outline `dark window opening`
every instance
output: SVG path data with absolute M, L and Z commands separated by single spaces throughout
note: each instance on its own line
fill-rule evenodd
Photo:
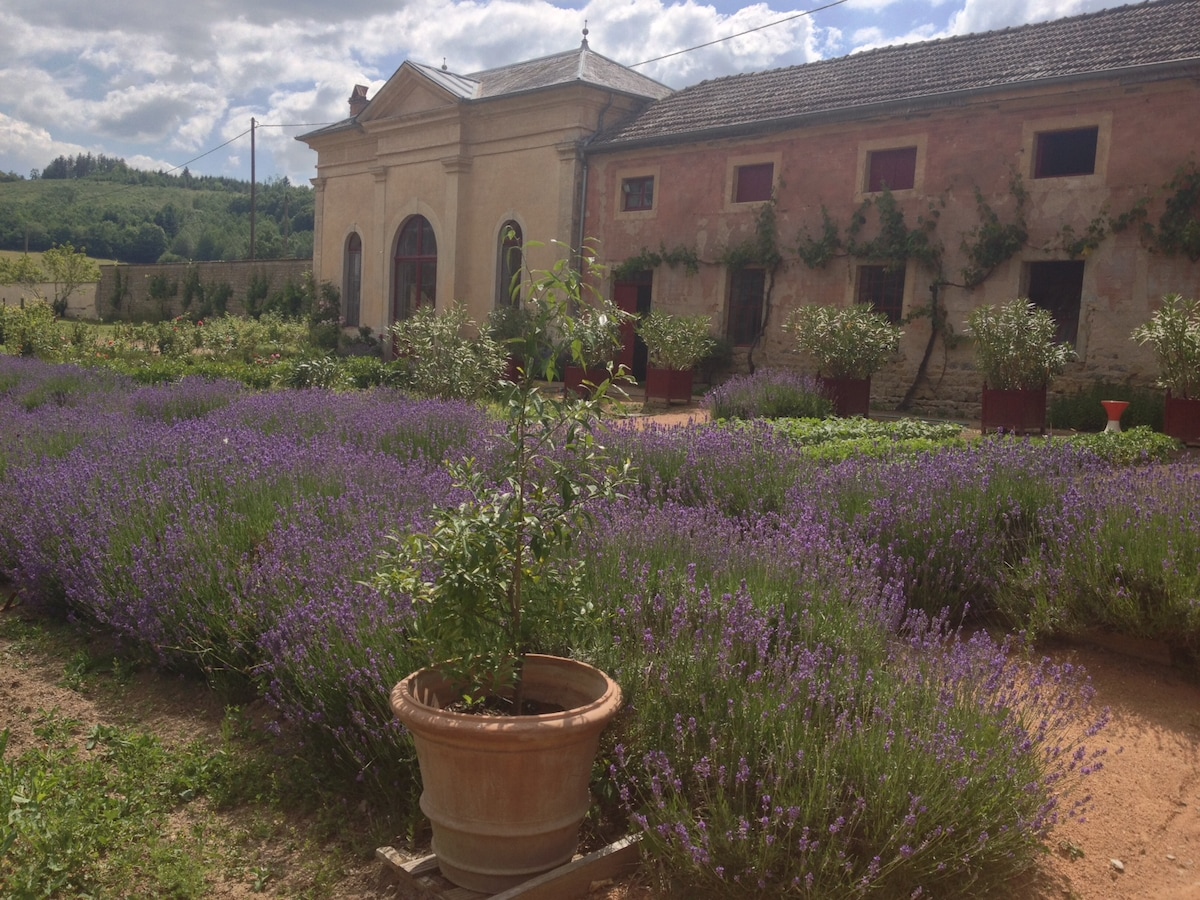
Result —
M 1026 296 L 1037 306 L 1047 309 L 1053 316 L 1057 325 L 1056 342 L 1076 344 L 1081 304 L 1084 270 L 1084 261 L 1054 261 L 1027 263 L 1026 276 L 1027 283 Z
M 1098 127 L 1039 133 L 1036 138 L 1034 177 L 1039 178 L 1088 175 L 1094 174 L 1098 139 Z
M 354 233 L 349 238 L 346 245 L 343 299 L 343 325 L 353 327 L 360 326 L 360 315 L 362 272 L 362 243 L 358 234 Z
M 879 192 L 886 189 L 893 191 L 912 189 L 915 185 L 915 178 L 917 151 L 916 147 L 871 151 L 868 158 L 867 192 Z
M 765 289 L 765 271 L 761 269 L 741 269 L 731 274 L 728 313 L 726 324 L 726 336 L 736 346 L 747 346 L 755 343 L 761 331 Z
M 737 167 L 735 171 L 735 178 L 734 201 L 740 203 L 746 202 L 765 201 L 772 197 L 774 163 L 761 163 Z
M 654 191 L 654 180 L 652 176 L 624 179 L 622 185 L 622 211 L 641 211 L 653 209 Z
M 421 216 L 414 216 L 405 223 L 398 236 L 393 262 L 393 282 L 392 319 L 398 321 L 409 318 L 419 307 L 436 305 L 437 244 L 430 222 Z
M 523 264 L 523 240 L 521 228 L 515 221 L 508 221 L 500 229 L 498 268 L 495 305 L 499 307 L 516 306 L 519 302 L 520 274 Z
M 866 305 L 885 315 L 892 324 L 900 324 L 903 316 L 903 302 L 906 278 L 906 270 L 904 266 L 889 267 L 882 265 L 863 265 L 858 267 L 857 302 Z

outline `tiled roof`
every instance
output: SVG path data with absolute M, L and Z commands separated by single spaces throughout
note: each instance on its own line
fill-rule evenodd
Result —
M 710 80 L 679 91 L 657 101 L 639 115 L 601 136 L 591 148 L 675 139 L 690 135 L 768 127 L 774 123 L 898 102 L 911 102 L 1005 86 L 1031 85 L 1043 80 L 1076 77 L 1200 58 L 1200 0 L 1158 0 L 1055 21 L 928 42 L 896 46 L 788 68 Z
M 579 49 L 488 70 L 466 76 L 479 84 L 478 99 L 517 93 L 576 82 L 580 82 L 633 95 L 657 99 L 670 94 L 670 88 L 590 50 L 585 42 Z
M 461 75 L 438 67 L 407 61 L 400 68 L 410 68 L 462 100 L 481 100 L 575 83 L 581 83 L 654 100 L 671 94 L 670 88 L 590 50 L 585 40 L 578 49 L 466 75 Z M 338 122 L 301 135 L 297 139 L 302 140 L 357 128 L 359 117 L 353 116 Z

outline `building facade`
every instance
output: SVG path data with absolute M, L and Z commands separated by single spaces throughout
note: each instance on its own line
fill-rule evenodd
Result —
M 1031 26 L 888 48 L 774 71 L 719 78 L 671 93 L 606 60 L 607 87 L 576 81 L 468 100 L 456 77 L 406 63 L 356 119 L 304 138 L 318 150 L 318 277 L 343 285 L 354 265 L 350 242 L 362 240 L 361 314 L 379 325 L 406 314 L 403 236 L 406 223 L 423 216 L 437 238 L 437 303 L 458 298 L 480 317 L 497 300 L 503 228 L 515 222 L 522 238 L 578 243 L 592 237 L 615 274 L 603 288 L 629 309 L 706 314 L 736 349 L 737 365 L 802 367 L 783 328 L 790 310 L 803 304 L 869 303 L 904 326 L 902 358 L 875 378 L 875 403 L 966 416 L 976 411 L 981 384 L 961 335 L 971 309 L 1025 295 L 1049 309 L 1080 358 L 1052 387 L 1065 391 L 1098 381 L 1152 383 L 1153 357 L 1128 338 L 1166 292 L 1200 293 L 1200 182 L 1195 155 L 1200 138 L 1200 0 L 1159 0 Z M 542 187 L 531 207 L 525 197 L 534 182 Z M 635 79 L 616 91 L 620 71 Z
M 548 265 L 558 252 L 550 242 L 579 243 L 585 144 L 596 132 L 670 92 L 667 88 L 591 51 L 585 38 L 578 50 L 465 76 L 407 61 L 369 101 L 364 87 L 354 88 L 350 119 L 299 138 L 318 152 L 314 275 L 342 290 L 345 324 L 381 331 L 423 306 L 462 303 L 477 320 L 507 298 L 512 273 L 519 269 L 526 241 L 546 245 L 531 251 L 529 264 Z

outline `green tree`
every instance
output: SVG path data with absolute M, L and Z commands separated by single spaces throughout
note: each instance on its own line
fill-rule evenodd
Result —
M 97 282 L 100 277 L 99 266 L 81 250 L 77 251 L 72 244 L 67 243 L 47 249 L 39 259 L 26 254 L 11 261 L 0 260 L 0 283 L 21 285 L 25 293 L 37 299 L 48 301 L 55 314 L 61 316 L 66 312 L 70 296 L 83 284 Z M 50 296 L 45 290 L 50 286 Z
M 98 264 L 86 255 L 82 247 L 78 252 L 70 242 L 62 245 L 53 247 L 42 255 L 41 266 L 47 277 L 43 280 L 53 286 L 53 297 L 49 298 L 53 311 L 60 316 L 65 313 L 68 306 L 69 299 L 81 285 L 98 282 L 101 278 Z

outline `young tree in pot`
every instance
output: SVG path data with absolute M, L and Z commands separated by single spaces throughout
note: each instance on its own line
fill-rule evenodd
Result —
M 903 332 L 883 315 L 864 304 L 853 304 L 847 307 L 803 306 L 793 311 L 783 327 L 793 335 L 794 351 L 808 356 L 815 362 L 818 379 L 834 404 L 836 413 L 840 416 L 869 414 L 870 377 L 897 354 Z
M 500 437 L 498 472 L 486 473 L 469 460 L 451 467 L 466 498 L 459 506 L 437 509 L 427 533 L 397 537 L 397 550 L 385 557 L 375 580 L 384 592 L 412 599 L 415 615 L 407 638 L 426 651 L 431 665 L 403 679 L 391 693 L 392 708 L 414 737 L 423 778 L 422 808 L 433 825 L 433 847 L 444 875 L 462 887 L 495 893 L 570 860 L 577 843 L 578 828 L 588 808 L 590 774 L 600 732 L 620 707 L 620 689 L 606 675 L 583 663 L 536 653 L 568 643 L 572 623 L 590 614 L 580 591 L 584 564 L 572 552 L 593 501 L 613 496 L 630 476 L 629 460 L 612 458 L 597 438 L 598 410 L 611 379 L 601 381 L 588 401 L 539 393 L 534 378 L 553 379 L 560 351 L 577 362 L 582 354 L 568 314 L 585 288 L 584 277 L 565 260 L 534 278 L 526 333 L 514 342 L 520 356 L 540 368 L 508 387 L 506 428 Z M 488 778 L 488 790 L 478 790 L 480 776 Z
M 977 365 L 984 379 L 981 422 L 983 431 L 1002 430 L 1020 433 L 1046 433 L 1046 389 L 1052 378 L 1062 373 L 1075 354 L 1072 346 L 1054 341 L 1057 326 L 1050 312 L 1023 297 L 997 307 L 983 306 L 971 311 L 966 330 L 973 340 Z
M 711 333 L 711 317 L 670 315 L 651 311 L 637 323 L 636 331 L 647 346 L 648 366 L 645 389 L 647 398 L 660 397 L 668 401 L 677 399 L 688 400 L 692 396 L 693 371 L 696 365 L 714 349 L 716 342 Z
M 1159 308 L 1149 321 L 1134 330 L 1131 338 L 1140 344 L 1149 344 L 1153 349 L 1159 369 L 1158 384 L 1167 391 L 1164 413 L 1164 432 L 1186 443 L 1200 442 L 1200 301 L 1174 293 L 1163 297 Z

